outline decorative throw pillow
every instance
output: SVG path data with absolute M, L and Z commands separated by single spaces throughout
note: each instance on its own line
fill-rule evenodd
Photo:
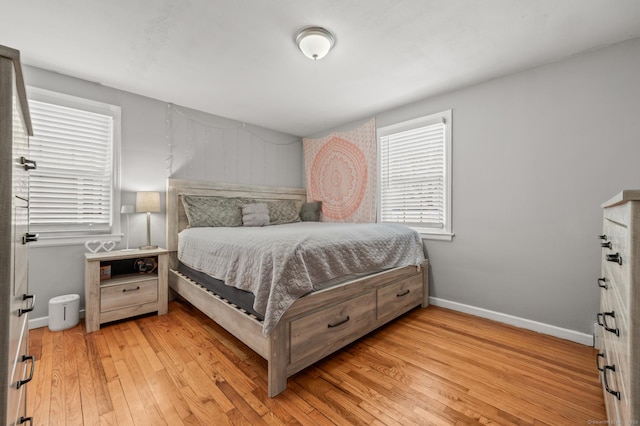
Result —
M 300 217 L 294 200 L 279 200 L 277 201 L 271 201 L 267 202 L 270 220 L 271 225 L 291 223 L 300 221 Z
M 320 221 L 320 216 L 322 201 L 310 201 L 312 202 L 307 202 L 302 205 L 300 213 L 300 219 L 303 221 L 316 221 L 314 222 Z
M 189 227 L 236 227 L 242 225 L 242 213 L 241 206 L 248 201 L 240 198 L 232 198 L 190 195 L 183 195 L 182 200 L 189 223 Z
M 246 204 L 242 206 L 242 218 L 243 226 L 264 226 L 270 224 L 270 220 L 268 207 L 266 203 L 255 203 L 251 204 Z

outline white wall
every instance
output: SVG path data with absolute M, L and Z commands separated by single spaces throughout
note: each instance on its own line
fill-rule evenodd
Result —
M 596 236 L 602 231 L 600 204 L 622 189 L 640 188 L 640 38 L 606 48 L 387 111 L 376 116 L 378 127 L 448 109 L 453 108 L 453 229 L 456 234 L 452 242 L 425 241 L 432 268 L 431 296 L 547 324 L 590 335 L 600 299 L 596 281 L 600 273 L 601 250 Z M 345 129 L 358 123 L 339 127 Z
M 134 204 L 135 192 L 139 190 L 161 191 L 164 197 L 167 176 L 225 182 L 300 187 L 304 185 L 303 175 L 302 144 L 298 137 L 220 117 L 175 106 L 168 107 L 164 102 L 113 89 L 89 82 L 27 66 L 24 70 L 26 85 L 121 106 L 122 113 L 121 180 L 122 204 Z M 30 246 L 30 265 L 29 269 L 30 291 L 35 294 L 38 302 L 32 316 L 32 325 L 47 325 L 46 321 L 37 319 L 48 316 L 48 302 L 50 298 L 64 294 L 77 293 L 81 295 L 80 307 L 84 309 L 84 253 L 88 250 L 82 245 L 44 247 L 36 245 Z M 136 247 L 146 243 L 146 215 L 133 213 L 130 217 L 130 247 Z M 164 214 L 152 214 L 152 244 L 165 245 Z M 122 229 L 126 228 L 126 219 L 122 217 Z M 124 248 L 124 237 L 118 248 Z

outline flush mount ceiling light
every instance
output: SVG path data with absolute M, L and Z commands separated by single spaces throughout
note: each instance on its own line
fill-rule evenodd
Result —
M 304 29 L 303 29 L 296 35 L 295 40 L 297 45 L 304 55 L 311 59 L 316 60 L 323 58 L 335 44 L 335 36 L 327 30 L 321 27 L 309 27 Z

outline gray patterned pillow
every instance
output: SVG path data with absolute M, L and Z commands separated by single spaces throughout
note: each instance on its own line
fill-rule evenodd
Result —
M 242 213 L 241 206 L 248 201 L 240 198 L 230 198 L 206 196 L 188 195 L 183 195 L 182 200 L 189 223 L 189 227 L 234 227 L 242 225 Z
M 300 217 L 302 221 L 320 221 L 320 217 L 322 201 L 311 201 L 311 202 L 307 202 L 302 205 L 300 213 Z
M 270 224 L 273 225 L 300 222 L 300 217 L 294 200 L 280 200 L 278 201 L 271 201 L 267 202 L 269 212 Z
M 251 204 L 246 204 L 242 206 L 242 218 L 243 226 L 264 226 L 270 224 L 270 220 L 268 207 L 266 203 L 255 203 Z

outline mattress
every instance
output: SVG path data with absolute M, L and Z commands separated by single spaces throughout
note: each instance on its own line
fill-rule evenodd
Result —
M 252 293 L 254 297 L 253 308 L 257 313 L 264 315 L 263 335 L 269 335 L 283 314 L 293 302 L 304 295 L 355 275 L 366 274 L 392 268 L 412 265 L 420 266 L 424 260 L 424 256 L 421 237 L 417 232 L 405 226 L 393 224 L 355 224 L 312 222 L 300 222 L 289 224 L 260 227 L 236 227 L 190 228 L 181 231 L 178 237 L 178 259 L 188 267 L 222 281 L 227 285 Z
M 260 320 L 264 320 L 264 316 L 253 309 L 254 297 L 252 293 L 227 285 L 222 281 L 204 273 L 191 268 L 180 262 L 178 266 L 178 271 L 217 295 L 251 314 L 255 316 Z

